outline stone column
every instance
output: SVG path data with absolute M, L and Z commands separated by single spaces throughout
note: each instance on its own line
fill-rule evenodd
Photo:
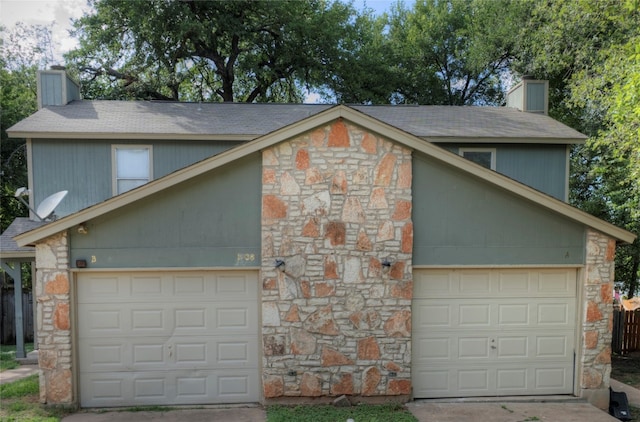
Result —
M 40 402 L 47 404 L 73 404 L 71 352 L 70 291 L 69 268 L 69 256 L 66 232 L 53 236 L 36 245 L 36 276 L 37 338 L 39 347 L 40 385 Z
M 582 348 L 580 381 L 581 395 L 594 405 L 603 409 L 608 408 L 611 365 L 611 350 L 613 315 L 613 303 L 614 263 L 616 243 L 614 239 L 594 230 L 588 230 L 587 237 L 586 266 L 584 272 L 583 286 L 584 310 L 582 321 Z
M 263 378 L 265 398 L 337 396 L 342 394 L 362 397 L 381 396 L 407 397 L 410 393 L 412 266 L 413 226 L 411 218 L 412 201 L 411 180 L 411 150 L 338 119 L 331 124 L 265 150 L 263 156 L 262 234 Z M 284 260 L 284 267 L 275 268 L 275 260 Z

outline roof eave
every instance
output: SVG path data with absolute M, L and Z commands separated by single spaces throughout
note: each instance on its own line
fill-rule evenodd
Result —
M 0 252 L 0 259 L 4 260 L 13 261 L 23 259 L 27 259 L 31 260 L 35 259 L 35 249 L 28 251 L 4 251 Z
M 421 136 L 420 138 L 426 141 L 434 143 L 475 143 L 498 144 L 551 144 L 572 145 L 585 144 L 587 137 L 580 138 L 576 137 L 564 138 L 542 138 L 520 137 L 459 137 L 437 136 Z
M 192 140 L 215 141 L 229 141 L 244 142 L 253 140 L 262 135 L 259 134 L 219 134 L 173 133 L 134 133 L 73 132 L 8 131 L 9 138 L 49 139 L 80 139 L 85 140 L 89 139 L 128 140 Z

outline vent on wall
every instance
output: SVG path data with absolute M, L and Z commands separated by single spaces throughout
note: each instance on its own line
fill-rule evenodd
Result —
M 509 107 L 516 108 L 522 111 L 543 114 L 548 114 L 548 92 L 549 88 L 548 81 L 544 80 L 537 80 L 530 77 L 524 76 L 521 81 L 508 91 L 506 105 Z

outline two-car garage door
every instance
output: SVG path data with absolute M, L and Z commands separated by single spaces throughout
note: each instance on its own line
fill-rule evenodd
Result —
M 412 380 L 415 398 L 566 394 L 573 394 L 575 329 L 576 323 L 576 269 L 414 269 Z
M 79 391 L 81 406 L 88 407 L 146 405 L 233 403 L 259 401 L 258 328 L 258 285 L 256 272 L 210 272 L 187 272 L 79 273 L 77 280 L 77 302 L 79 369 Z

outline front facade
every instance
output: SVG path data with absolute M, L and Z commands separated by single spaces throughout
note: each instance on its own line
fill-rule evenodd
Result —
M 15 238 L 19 245 L 35 244 L 42 402 L 90 407 L 332 400 L 341 394 L 359 400 L 566 394 L 586 398 L 603 408 L 608 404 L 612 311 L 613 261 L 616 241 L 633 241 L 633 235 L 565 205 L 563 188 L 545 194 L 461 157 L 460 151 L 446 151 L 468 144 L 468 140 L 438 138 L 444 149 L 380 120 L 377 116 L 349 107 L 323 108 L 254 139 L 243 140 L 211 157 L 153 179 L 143 186 L 72 211 L 56 221 Z

